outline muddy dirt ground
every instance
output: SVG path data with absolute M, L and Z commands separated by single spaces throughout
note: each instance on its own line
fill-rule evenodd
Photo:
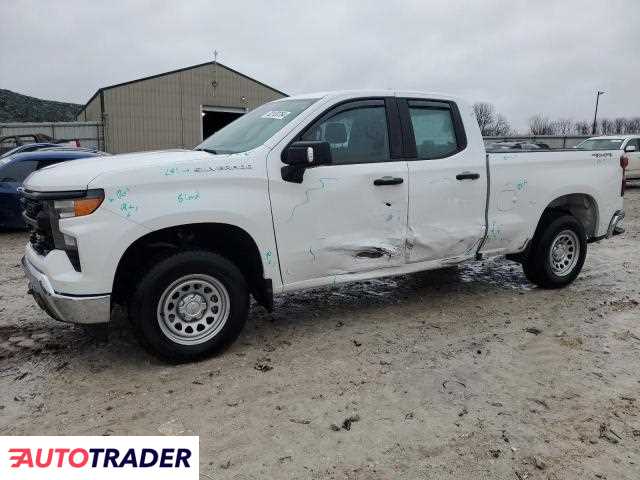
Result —
M 504 260 L 485 261 L 449 269 L 281 296 L 273 315 L 254 305 L 247 326 L 238 342 L 220 356 L 191 365 L 169 366 L 142 352 L 124 320 L 112 324 L 108 342 L 77 327 L 60 324 L 48 318 L 28 296 L 19 261 L 27 236 L 23 233 L 0 233 L 0 435 L 60 434 L 64 435 L 199 434 L 202 478 L 313 478 L 386 479 L 390 478 L 547 479 L 640 479 L 640 200 L 640 189 L 631 189 L 626 196 L 627 234 L 591 246 L 583 273 L 573 285 L 561 291 L 545 291 L 528 285 L 519 266 Z

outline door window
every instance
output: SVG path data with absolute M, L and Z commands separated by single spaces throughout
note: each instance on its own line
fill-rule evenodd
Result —
M 325 116 L 312 126 L 302 135 L 301 140 L 306 141 L 327 141 L 330 145 L 334 164 L 346 164 L 384 162 L 390 160 L 387 120 L 385 107 L 383 101 L 354 102 L 352 106 L 348 104 L 339 107 L 334 111 Z
M 435 104 L 438 106 L 430 106 L 428 102 L 415 102 L 409 101 L 409 111 L 414 134 L 418 159 L 432 159 L 441 158 L 454 154 L 458 149 L 458 145 L 452 112 L 450 108 L 447 104 Z
M 30 174 L 37 168 L 37 161 L 18 161 L 5 166 L 5 167 L 0 170 L 0 182 L 22 183 L 26 178 Z

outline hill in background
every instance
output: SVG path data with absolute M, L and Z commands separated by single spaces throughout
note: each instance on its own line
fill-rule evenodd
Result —
M 71 103 L 67 103 L 40 99 L 13 92 L 9 90 L 0 89 L 0 123 L 19 122 L 45 122 L 68 121 L 75 121 L 77 115 L 81 109 L 82 105 Z

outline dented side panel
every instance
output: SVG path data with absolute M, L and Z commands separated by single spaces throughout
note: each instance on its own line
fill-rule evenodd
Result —
M 305 170 L 302 184 L 282 181 L 279 170 L 270 169 L 269 185 L 279 258 L 284 285 L 288 288 L 297 288 L 296 284 L 310 283 L 324 278 L 326 283 L 331 283 L 336 276 L 372 271 L 402 265 L 405 260 L 405 249 L 408 189 L 406 161 L 342 165 L 328 165 Z M 374 186 L 374 180 L 384 176 L 403 177 L 404 183 L 397 185 Z M 277 162 L 270 158 L 270 165 Z
M 485 215 L 487 191 L 487 174 L 484 149 L 480 132 L 476 124 L 472 109 L 463 102 L 458 102 L 458 107 L 465 126 L 467 147 L 454 155 L 443 158 L 424 160 L 417 159 L 408 162 L 410 179 L 408 231 L 407 238 L 407 261 L 412 263 L 441 260 L 443 264 L 455 263 L 475 256 L 479 245 L 485 233 Z M 457 178 L 462 174 L 477 174 L 477 178 Z

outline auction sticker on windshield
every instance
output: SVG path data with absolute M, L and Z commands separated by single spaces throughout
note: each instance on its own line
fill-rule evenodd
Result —
M 264 118 L 268 118 L 282 120 L 292 112 L 286 111 L 270 111 L 268 112 L 267 112 L 260 117 Z
M 199 480 L 199 437 L 194 436 L 4 436 L 0 438 L 0 478 L 10 480 L 103 480 L 107 479 L 130 480 Z

